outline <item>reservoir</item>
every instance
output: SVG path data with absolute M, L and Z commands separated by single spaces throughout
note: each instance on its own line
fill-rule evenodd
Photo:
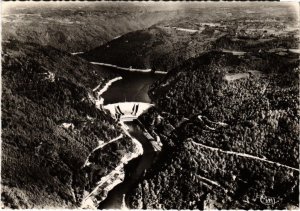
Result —
M 108 68 L 118 74 L 124 79 L 114 82 L 109 88 L 102 96 L 104 99 L 104 104 L 111 104 L 121 102 L 140 102 L 151 103 L 151 99 L 149 98 L 148 93 L 150 86 L 157 80 L 163 77 L 165 75 L 159 74 L 150 73 L 136 72 L 132 72 L 110 68 Z

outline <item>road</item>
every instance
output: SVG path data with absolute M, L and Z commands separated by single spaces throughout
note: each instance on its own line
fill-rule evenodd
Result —
M 236 152 L 232 151 L 226 151 L 219 148 L 212 147 L 198 143 L 194 141 L 192 141 L 192 143 L 203 148 L 205 148 L 213 151 L 217 151 L 223 153 L 230 154 L 242 157 L 246 157 L 252 159 L 258 160 L 264 162 L 265 162 L 276 165 L 282 167 L 287 168 L 292 170 L 300 172 L 299 171 L 299 169 L 289 166 L 276 162 L 272 161 L 262 158 L 255 156 L 249 154 Z

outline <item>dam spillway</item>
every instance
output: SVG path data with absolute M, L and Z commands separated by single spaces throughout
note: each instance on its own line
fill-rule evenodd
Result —
M 110 104 L 103 106 L 105 110 L 106 109 L 109 110 L 113 118 L 120 120 L 118 121 L 127 122 L 132 121 L 138 118 L 138 116 L 139 116 L 146 111 L 151 107 L 155 105 L 154 104 L 141 102 L 122 102 L 118 103 Z

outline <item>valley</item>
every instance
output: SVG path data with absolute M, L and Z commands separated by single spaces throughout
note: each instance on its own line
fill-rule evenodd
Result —
M 238 209 L 299 209 L 299 42 L 299 4 L 275 2 L 237 3 L 192 2 L 130 2 L 60 2 L 24 4 L 20 3 L 5 4 L 2 16 L 2 58 L 1 144 L 2 148 L 1 165 L 1 208 L 28 209 L 58 208 L 71 209 Z

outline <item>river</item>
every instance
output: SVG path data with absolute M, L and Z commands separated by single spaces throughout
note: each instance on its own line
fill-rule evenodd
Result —
M 144 132 L 137 121 L 135 120 L 131 122 L 125 122 L 128 127 L 128 131 L 131 136 L 135 138 L 142 144 L 144 152 L 141 156 L 129 162 L 125 167 L 125 177 L 124 181 L 115 187 L 109 192 L 107 198 L 97 207 L 100 209 L 119 209 L 122 207 L 123 199 L 126 193 L 132 189 L 136 185 L 143 174 L 147 169 L 149 169 L 156 158 L 159 152 L 155 152 L 152 145 L 148 139 L 144 134 Z M 152 83 L 157 80 L 164 76 L 163 75 L 150 73 L 131 72 L 119 70 L 113 68 L 109 68 L 109 70 L 119 74 L 123 79 L 115 82 L 114 82 L 102 96 L 104 99 L 104 105 L 115 103 L 124 102 L 138 102 L 151 103 L 151 100 L 148 95 L 149 88 Z
M 144 151 L 143 155 L 129 162 L 125 167 L 125 177 L 124 181 L 109 192 L 107 198 L 102 202 L 100 204 L 98 208 L 101 209 L 122 209 L 123 198 L 128 191 L 135 186 L 145 171 L 146 170 L 151 167 L 151 165 L 155 159 L 158 153 L 154 151 L 152 146 L 148 139 L 144 136 L 141 129 L 136 122 L 127 122 L 126 124 L 129 128 L 130 135 L 137 139 L 141 143 L 143 147 Z

